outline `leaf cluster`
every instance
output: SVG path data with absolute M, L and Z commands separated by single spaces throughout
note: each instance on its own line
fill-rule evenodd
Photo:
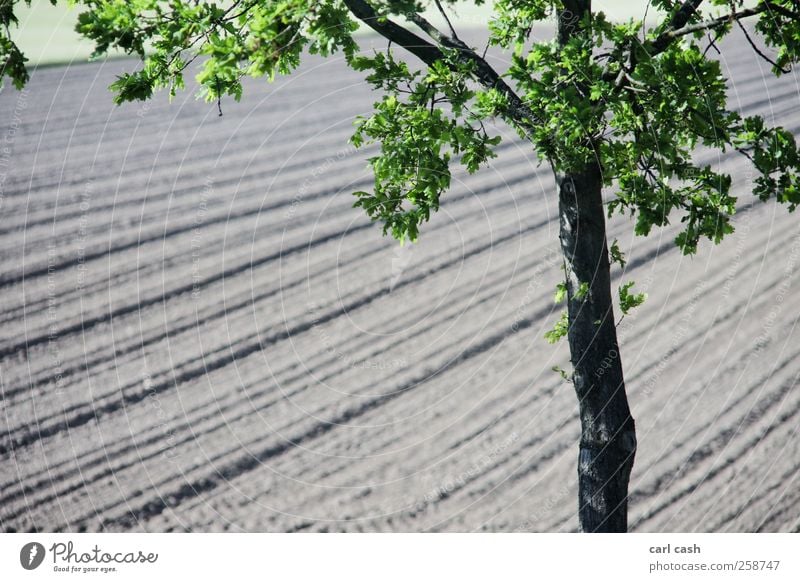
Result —
M 470 88 L 467 82 L 472 71 L 470 65 L 446 60 L 435 62 L 426 72 L 410 71 L 406 63 L 395 60 L 392 50 L 369 57 L 361 56 L 352 59 L 351 64 L 357 69 L 371 72 L 366 79 L 384 94 L 372 115 L 358 120 L 352 142 L 357 148 L 367 143 L 379 143 L 381 153 L 369 159 L 375 178 L 373 192 L 356 192 L 356 206 L 363 208 L 372 219 L 383 223 L 385 232 L 400 240 L 417 241 L 420 224 L 430 219 L 431 213 L 439 209 L 441 194 L 449 188 L 451 180 L 450 162 L 456 159 L 472 174 L 495 155 L 492 148 L 500 143 L 500 136 L 490 136 L 485 128 L 480 107 L 473 108 L 478 102 L 476 91 Z M 457 55 L 449 54 L 454 61 Z
M 498 116 L 508 122 L 557 173 L 573 172 L 594 164 L 601 169 L 604 185 L 616 194 L 607 211 L 631 216 L 636 233 L 643 236 L 676 220 L 681 228 L 674 242 L 686 253 L 694 253 L 703 238 L 717 243 L 732 231 L 737 201 L 731 194 L 731 176 L 694 160 L 698 146 L 748 157 L 755 170 L 754 193 L 763 200 L 773 199 L 793 210 L 799 203 L 800 154 L 792 131 L 768 126 L 761 117 L 743 117 L 727 105 L 727 79 L 715 55 L 719 39 L 736 30 L 753 46 L 755 56 L 769 61 L 776 76 L 786 73 L 800 58 L 800 4 L 795 0 L 682 0 L 650 0 L 666 17 L 652 28 L 641 20 L 610 22 L 602 11 L 573 13 L 587 3 L 577 0 L 496 0 L 488 26 L 489 43 L 511 52 L 508 70 L 497 73 L 477 49 L 460 40 L 447 13 L 454 17 L 453 0 L 74 0 L 82 7 L 76 30 L 94 42 L 97 57 L 113 49 L 141 57 L 139 70 L 121 75 L 112 85 L 117 102 L 148 99 L 160 88 L 174 94 L 185 87 L 184 73 L 197 60 L 200 95 L 209 100 L 242 96 L 244 76 L 272 78 L 295 70 L 304 52 L 328 56 L 340 51 L 350 66 L 363 72 L 380 95 L 372 115 L 358 120 L 353 144 L 379 143 L 380 153 L 368 160 L 375 175 L 373 192 L 357 192 L 357 205 L 399 240 L 417 240 L 420 225 L 432 216 L 451 182 L 451 165 L 458 161 L 471 173 L 488 163 L 500 138 L 488 135 L 485 121 Z M 18 89 L 29 79 L 24 57 L 12 39 L 17 0 L 0 0 L 0 53 L 4 63 L 1 77 L 9 77 Z M 390 39 L 390 47 L 369 57 L 358 52 L 357 20 Z M 545 24 L 558 29 L 553 41 L 535 41 L 533 27 Z M 448 27 L 439 31 L 425 17 L 432 9 L 444 16 Z M 418 69 L 408 54 L 422 59 L 425 67 Z M 393 41 L 405 50 L 390 48 Z

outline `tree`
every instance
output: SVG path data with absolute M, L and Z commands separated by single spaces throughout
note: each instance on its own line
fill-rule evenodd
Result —
M 626 264 L 621 251 L 606 241 L 605 217 L 624 212 L 635 218 L 635 232 L 643 236 L 679 215 L 682 227 L 674 243 L 686 254 L 695 253 L 701 238 L 718 243 L 731 231 L 736 199 L 730 193 L 732 178 L 691 160 L 697 146 L 739 151 L 758 172 L 754 193 L 765 202 L 773 198 L 793 211 L 800 202 L 798 146 L 790 131 L 768 127 L 760 116 L 743 117 L 726 106 L 726 79 L 710 49 L 735 27 L 779 76 L 800 58 L 800 2 L 792 0 L 745 2 L 738 0 L 652 0 L 647 4 L 662 15 L 654 27 L 640 20 L 614 24 L 588 0 L 496 0 L 489 26 L 489 44 L 511 52 L 511 66 L 502 73 L 492 68 L 482 51 L 463 43 L 450 19 L 453 0 L 232 0 L 220 4 L 198 0 L 83 0 L 77 31 L 96 43 L 96 56 L 115 48 L 142 58 L 140 70 L 120 76 L 111 86 L 117 102 L 149 99 L 155 90 L 165 88 L 172 94 L 184 87 L 184 72 L 198 58 L 201 94 L 210 101 L 242 96 L 241 78 L 288 74 L 298 66 L 304 51 L 328 56 L 341 51 L 350 67 L 367 72 L 366 81 L 381 92 L 373 115 L 357 121 L 353 144 L 380 143 L 380 153 L 369 160 L 375 176 L 373 192 L 355 192 L 356 204 L 396 239 L 417 241 L 420 226 L 437 210 L 450 182 L 450 167 L 458 162 L 474 173 L 491 158 L 501 138 L 489 135 L 485 120 L 502 117 L 554 172 L 559 196 L 560 240 L 564 263 L 564 282 L 557 287 L 556 299 L 566 301 L 566 312 L 546 336 L 551 342 L 567 336 L 573 370 L 561 373 L 573 383 L 579 402 L 582 428 L 578 459 L 580 528 L 587 532 L 626 532 L 628 483 L 636 451 L 635 425 L 628 405 L 616 331 L 610 273 L 611 263 Z M 2 71 L 19 89 L 28 80 L 25 59 L 11 39 L 15 0 L 0 0 Z M 354 32 L 364 25 L 388 40 L 384 50 L 362 55 Z M 645 300 L 628 282 L 617 289 L 622 314 Z M 556 25 L 553 41 L 532 41 L 531 30 L 538 25 Z M 426 16 L 426 10 L 438 11 L 445 25 L 437 28 Z M 601 195 L 604 188 L 615 194 L 606 206 Z

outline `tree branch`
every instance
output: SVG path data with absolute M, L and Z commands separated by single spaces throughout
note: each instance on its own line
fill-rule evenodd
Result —
M 651 57 L 663 52 L 676 37 L 677 31 L 685 29 L 690 19 L 697 11 L 703 0 L 686 0 L 672 17 L 666 28 L 651 44 L 649 48 L 649 53 Z M 625 75 L 632 72 L 632 68 L 627 71 L 625 69 L 625 65 L 621 63 L 619 73 L 615 74 L 609 70 L 610 62 L 601 76 L 606 81 L 613 82 L 616 91 L 622 89 L 625 83 Z M 633 55 L 633 43 L 631 43 L 630 54 Z M 642 46 L 646 46 L 646 42 L 641 42 Z
M 458 50 L 459 58 L 464 62 L 474 63 L 476 78 L 484 87 L 497 90 L 506 97 L 508 105 L 504 117 L 515 126 L 527 134 L 534 128 L 535 116 L 514 91 L 485 60 L 459 39 L 446 36 L 417 13 L 407 17 L 428 34 L 437 42 L 439 46 L 432 44 L 386 17 L 379 16 L 371 5 L 364 0 L 342 0 L 353 15 L 379 34 L 409 51 L 429 66 L 435 62 L 447 59 L 440 47 Z
M 691 18 L 697 11 L 703 0 L 686 0 L 672 18 L 667 28 L 653 43 L 653 51 L 657 54 L 664 51 L 672 41 L 674 37 L 671 36 L 672 33 L 685 27 Z
M 698 32 L 716 29 L 733 22 L 737 22 L 741 26 L 740 20 L 767 12 L 775 11 L 789 18 L 800 19 L 800 14 L 796 13 L 767 1 L 761 2 L 757 6 L 730 13 L 714 18 L 691 24 L 687 23 L 696 12 L 703 0 L 686 0 L 673 17 L 665 31 L 660 34 L 650 44 L 642 43 L 651 58 L 665 51 L 673 41 L 681 37 Z M 606 69 L 601 77 L 605 80 L 614 82 L 616 88 L 621 89 L 625 83 L 624 76 L 633 72 L 631 68 L 626 72 L 623 64 L 618 75 Z
M 788 74 L 790 70 L 780 66 L 772 59 L 757 47 L 757 46 L 751 37 L 743 24 L 738 20 L 735 21 L 744 34 L 746 39 L 754 51 L 762 58 L 769 63 L 776 69 L 780 71 L 784 74 Z
M 677 28 L 671 28 L 658 36 L 651 46 L 650 55 L 654 56 L 662 52 L 676 39 L 683 36 L 697 32 L 714 29 L 741 19 L 757 15 L 770 10 L 771 6 L 769 2 L 764 2 L 755 7 L 742 10 L 738 12 L 734 12 L 715 18 Z
M 439 11 L 446 22 L 454 39 L 458 39 L 458 36 L 449 18 L 440 1 L 441 0 L 435 0 L 435 3 Z
M 447 37 L 426 19 L 418 13 L 409 13 L 405 16 L 422 30 L 432 39 L 438 43 L 444 45 Z
M 800 20 L 800 13 L 790 10 L 781 5 L 770 2 L 765 2 L 769 10 L 780 14 L 788 18 L 796 20 Z M 800 8 L 800 3 L 796 2 L 792 2 L 796 7 Z
M 443 55 L 438 48 L 412 32 L 398 25 L 387 18 L 380 18 L 373 7 L 363 0 L 343 0 L 345 4 L 353 15 L 376 32 L 392 42 L 401 46 L 429 65 L 436 61 L 442 59 Z

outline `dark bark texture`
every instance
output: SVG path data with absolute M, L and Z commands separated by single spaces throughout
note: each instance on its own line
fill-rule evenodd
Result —
M 582 430 L 579 457 L 579 518 L 582 532 L 621 532 L 627 530 L 627 490 L 636 447 L 635 431 L 626 396 L 611 298 L 609 264 L 605 231 L 605 216 L 601 197 L 602 183 L 599 167 L 590 167 L 582 171 L 558 176 L 561 229 L 560 235 L 567 275 L 569 327 L 568 337 L 574 373 L 574 384 L 579 399 Z M 458 49 L 461 58 L 476 65 L 476 78 L 483 86 L 498 89 L 508 98 L 509 107 L 503 114 L 512 125 L 526 134 L 534 120 L 534 114 L 485 60 L 457 38 L 444 35 L 419 15 L 412 16 L 413 21 L 436 41 L 434 45 L 386 18 L 381 18 L 370 3 L 364 0 L 345 0 L 345 4 L 356 17 L 380 34 L 403 47 L 429 65 L 443 57 L 442 47 Z M 590 34 L 591 0 L 563 0 L 558 16 L 558 42 L 563 45 L 576 35 Z M 589 285 L 588 294 L 579 297 L 581 282 Z
M 579 483 L 579 520 L 583 532 L 627 532 L 627 505 L 628 485 L 636 448 L 635 427 L 626 396 L 611 295 L 610 273 L 601 190 L 602 186 L 600 168 L 591 167 L 581 172 L 559 176 L 560 237 L 566 272 L 569 324 L 568 338 L 573 369 L 573 382 L 579 402 L 581 433 L 578 468 Z M 588 284 L 588 293 L 579 292 L 582 283 Z
M 610 270 L 605 228 L 605 214 L 602 202 L 602 176 L 600 167 L 595 163 L 580 171 L 558 174 L 560 221 L 560 240 L 565 262 L 569 321 L 568 338 L 573 369 L 573 382 L 579 402 L 581 425 L 578 466 L 579 508 L 579 523 L 582 532 L 626 532 L 628 486 L 636 449 L 635 426 L 627 400 L 611 295 Z M 565 0 L 558 16 L 558 41 L 562 46 L 575 36 L 590 34 L 591 0 Z M 581 290 L 582 284 L 589 285 L 585 293 Z M 586 86 L 578 88 L 585 94 Z

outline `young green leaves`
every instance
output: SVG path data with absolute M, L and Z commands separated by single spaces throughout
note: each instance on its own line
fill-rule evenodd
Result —
M 358 56 L 350 61 L 356 69 L 369 71 L 368 82 L 385 93 L 384 98 L 375 104 L 375 112 L 370 117 L 358 119 L 351 142 L 358 147 L 370 143 L 380 143 L 380 154 L 368 159 L 375 177 L 373 192 L 356 192 L 356 206 L 363 208 L 371 219 L 383 223 L 384 234 L 389 233 L 398 240 L 417 240 L 420 224 L 430 219 L 431 213 L 438 210 L 442 193 L 450 187 L 450 161 L 457 157 L 470 174 L 495 155 L 491 149 L 500 142 L 500 137 L 490 137 L 481 120 L 481 114 L 472 109 L 476 99 L 476 92 L 468 87 L 468 80 L 473 71 L 470 65 L 459 61 L 451 54 L 452 59 L 435 62 L 425 74 L 410 71 L 406 64 L 395 60 L 391 50 L 371 57 Z
M 29 80 L 29 74 L 25 64 L 28 60 L 11 37 L 10 28 L 18 26 L 18 19 L 14 13 L 15 1 L 9 0 L 3 0 L 0 4 L 0 62 L 2 66 L 0 70 L 0 88 L 2 88 L 5 77 L 9 77 L 16 89 L 21 90 Z M 25 0 L 26 4 L 30 5 L 30 0 Z
M 628 73 L 622 68 L 619 73 L 626 82 L 623 89 L 611 94 L 605 103 L 609 110 L 609 135 L 601 145 L 608 183 L 617 182 L 617 196 L 609 206 L 609 214 L 627 211 L 636 216 L 635 234 L 648 235 L 653 226 L 667 225 L 673 212 L 679 212 L 685 226 L 675 240 L 685 254 L 695 253 L 701 237 L 718 242 L 731 231 L 730 218 L 735 212 L 736 198 L 730 195 L 731 177 L 713 171 L 710 166 L 699 166 L 692 161 L 692 150 L 699 144 L 722 148 L 729 140 L 739 116 L 727 109 L 725 81 L 718 62 L 711 59 L 695 43 L 675 42 L 658 55 L 650 56 L 645 45 L 633 40 L 630 50 L 635 54 L 636 67 Z
M 617 240 L 614 240 L 609 250 L 611 263 L 616 263 L 624 270 L 626 266 L 627 262 L 624 255 L 620 249 Z
M 624 284 L 619 287 L 619 299 L 620 309 L 624 317 L 633 309 L 643 304 L 647 297 L 647 293 L 631 293 L 630 291 L 635 283 L 631 281 Z
M 754 116 L 744 119 L 734 139 L 734 145 L 749 156 L 760 175 L 756 178 L 754 192 L 763 202 L 774 197 L 778 202 L 787 204 L 791 212 L 800 204 L 800 152 L 792 134 L 783 128 L 767 128 L 762 117 Z
M 566 309 L 561 311 L 559 318 L 551 329 L 545 332 L 544 336 L 548 343 L 555 344 L 567 335 L 569 327 L 568 313 Z M 566 282 L 559 282 L 556 286 L 556 290 L 554 296 L 554 301 L 557 305 L 563 302 L 568 298 L 568 288 Z M 578 287 L 575 293 L 575 298 L 579 300 L 584 300 L 588 297 L 590 290 L 589 282 L 581 282 Z
M 545 332 L 544 337 L 547 342 L 551 344 L 555 344 L 568 334 L 569 324 L 567 311 L 565 310 L 561 312 L 561 313 L 559 318 L 554 325 L 552 329 Z
M 313 54 L 329 55 L 339 50 L 350 56 L 358 49 L 351 35 L 358 28 L 339 0 L 321 0 L 311 3 L 294 0 L 267 1 L 247 0 L 226 3 L 186 0 L 82 0 L 87 9 L 80 14 L 77 31 L 95 42 L 95 55 L 102 55 L 112 48 L 140 56 L 144 64 L 139 71 L 123 74 L 111 87 L 116 94 L 116 102 L 147 99 L 158 89 L 169 88 L 171 95 L 184 87 L 184 73 L 190 64 L 198 59 L 202 64 L 196 78 L 200 85 L 200 95 L 208 100 L 217 100 L 226 94 L 240 100 L 242 93 L 241 79 L 246 76 L 274 78 L 275 74 L 288 74 L 298 66 L 304 49 Z
M 430 0 L 231 0 L 82 0 L 77 31 L 95 42 L 97 56 L 115 48 L 143 60 L 140 70 L 122 75 L 112 85 L 117 102 L 147 99 L 164 87 L 172 94 L 184 87 L 184 74 L 195 61 L 199 68 L 200 95 L 209 100 L 242 96 L 242 77 L 287 74 L 297 67 L 304 51 L 325 56 L 342 51 L 351 67 L 369 72 L 368 79 L 381 93 L 373 115 L 359 123 L 353 143 L 380 142 L 381 152 L 370 160 L 376 179 L 373 193 L 357 192 L 358 204 L 396 238 L 416 240 L 420 226 L 439 207 L 441 195 L 450 185 L 451 162 L 458 160 L 472 173 L 486 163 L 499 139 L 488 135 L 482 123 L 488 117 L 503 116 L 557 172 L 568 172 L 596 162 L 602 169 L 604 185 L 616 193 L 607 210 L 635 216 L 635 232 L 643 236 L 679 217 L 682 227 L 675 240 L 684 253 L 695 253 L 702 238 L 717 242 L 732 231 L 731 218 L 737 208 L 730 177 L 693 161 L 694 148 L 735 149 L 750 157 L 758 172 L 754 193 L 764 200 L 775 198 L 793 210 L 800 202 L 800 156 L 793 133 L 781 128 L 767 128 L 760 117 L 742 118 L 727 107 L 724 69 L 707 44 L 736 30 L 747 43 L 756 32 L 768 48 L 753 54 L 770 62 L 775 75 L 782 74 L 800 58 L 800 8 L 795 0 L 758 1 L 746 9 L 742 1 L 712 0 L 702 3 L 653 0 L 652 5 L 666 15 L 658 26 L 649 29 L 643 21 L 611 22 L 599 10 L 570 23 L 560 42 L 535 40 L 531 32 L 538 23 L 564 26 L 570 4 L 554 0 L 497 0 L 488 26 L 490 43 L 512 52 L 508 71 L 496 71 L 448 27 L 438 30 L 425 20 L 425 10 L 443 8 Z M 357 56 L 356 18 L 423 59 L 426 69 L 413 73 L 388 50 L 373 57 Z M 28 80 L 25 59 L 10 36 L 16 21 L 13 0 L 0 3 L 0 57 L 3 61 L 2 76 L 8 76 L 19 89 Z M 705 9 L 709 5 L 724 14 L 718 17 Z M 392 21 L 405 19 L 408 29 Z

